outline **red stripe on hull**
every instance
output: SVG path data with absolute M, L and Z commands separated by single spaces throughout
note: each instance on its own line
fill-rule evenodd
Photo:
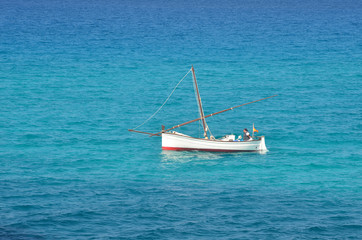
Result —
M 259 150 L 233 150 L 215 149 L 207 149 L 189 148 L 184 148 L 166 147 L 162 147 L 162 150 L 180 151 L 199 151 L 216 152 L 256 152 Z

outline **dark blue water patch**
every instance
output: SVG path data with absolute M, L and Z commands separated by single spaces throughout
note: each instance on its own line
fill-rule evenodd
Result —
M 2 228 L 0 228 L 0 237 L 4 239 L 21 239 L 25 240 L 36 239 L 47 239 L 41 234 L 32 233 L 32 231 L 28 231 L 20 230 L 20 228 L 6 227 Z

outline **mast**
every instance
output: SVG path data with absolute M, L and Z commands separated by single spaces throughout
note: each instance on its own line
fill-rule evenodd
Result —
M 208 138 L 207 133 L 207 127 L 203 110 L 202 105 L 202 104 L 198 88 L 198 86 L 195 74 L 194 68 L 192 65 L 191 71 L 192 69 L 192 74 L 195 86 L 196 96 L 197 94 L 197 101 L 199 108 L 200 118 L 202 121 L 204 133 L 204 137 L 207 139 Z

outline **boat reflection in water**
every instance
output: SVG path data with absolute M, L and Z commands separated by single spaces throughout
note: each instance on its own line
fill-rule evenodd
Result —
M 219 152 L 197 151 L 175 151 L 163 150 L 160 152 L 162 165 L 174 165 L 190 163 L 197 164 L 214 164 L 213 161 L 216 160 L 234 161 L 236 159 L 240 159 L 240 157 L 243 157 L 243 162 L 248 163 L 260 163 L 266 160 L 262 155 L 266 155 L 267 151 L 260 151 L 255 153 L 238 151 L 239 152 Z
M 221 159 L 225 157 L 225 153 L 204 152 L 196 151 L 174 151 L 162 150 L 161 153 L 162 163 L 167 164 L 183 163 L 187 163 L 192 161 L 196 161 L 205 162 L 210 160 L 214 160 Z

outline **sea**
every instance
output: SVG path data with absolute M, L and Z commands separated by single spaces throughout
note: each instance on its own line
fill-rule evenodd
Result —
M 362 239 L 362 0 L 274 0 L 200 0 L 196 1 L 156 0 L 1 0 L 0 8 L 0 239 L 253 239 Z M 204 111 L 208 114 L 273 95 L 278 96 L 207 118 L 207 123 L 215 138 L 230 134 L 240 135 L 245 127 L 251 132 L 254 123 L 258 136 L 265 136 L 268 152 L 254 153 L 223 153 L 162 151 L 161 138 L 127 131 L 143 124 L 136 130 L 154 133 L 160 132 L 162 124 L 168 128 L 199 117 L 191 74 L 187 75 L 161 109 L 154 115 L 192 65 L 195 69 Z M 196 122 L 174 130 L 197 137 L 202 136 L 200 123 Z

